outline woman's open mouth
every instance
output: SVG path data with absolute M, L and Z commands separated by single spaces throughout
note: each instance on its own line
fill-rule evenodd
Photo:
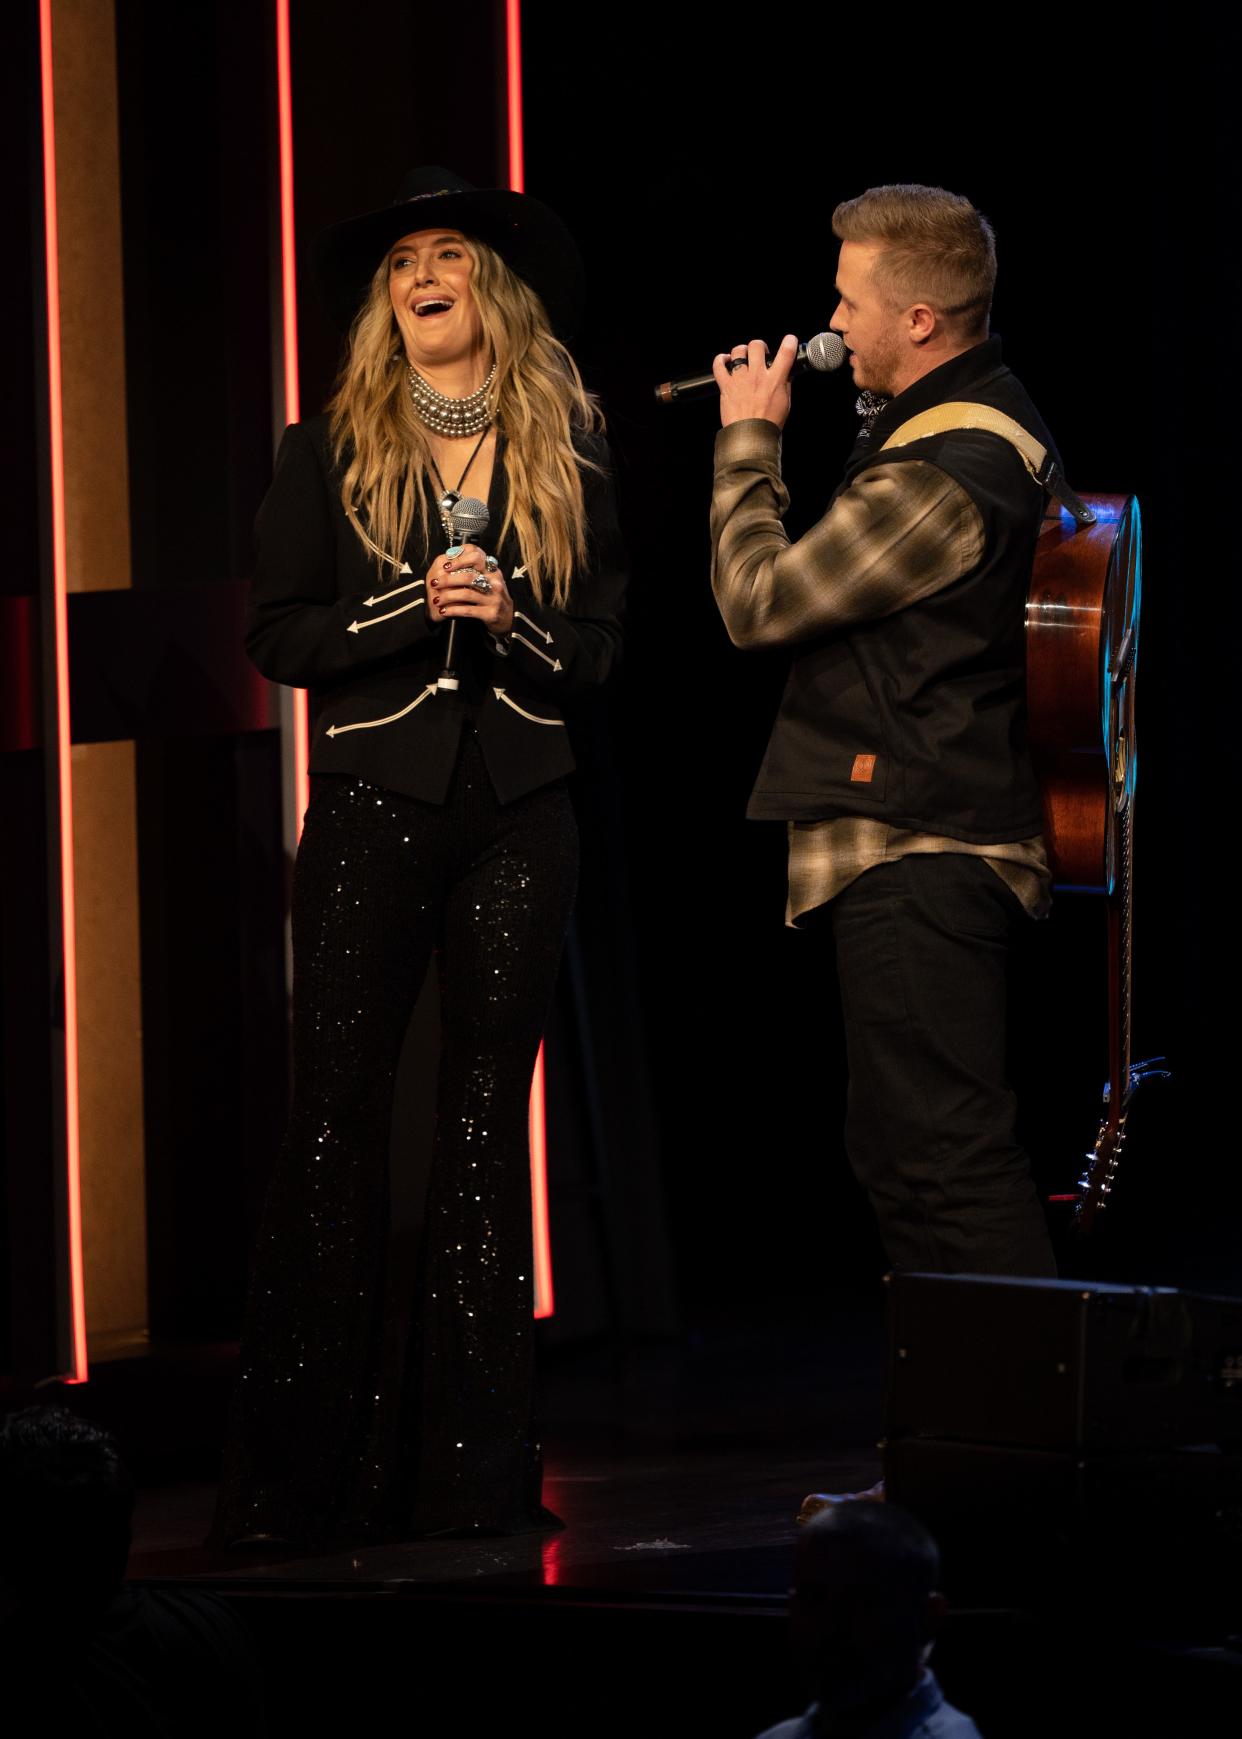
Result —
M 428 299 L 417 304 L 414 309 L 415 316 L 420 319 L 426 319 L 433 318 L 451 311 L 454 302 L 448 299 Z

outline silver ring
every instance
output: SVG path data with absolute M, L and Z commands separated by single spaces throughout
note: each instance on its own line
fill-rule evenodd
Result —
M 476 574 L 474 578 L 469 582 L 471 588 L 481 593 L 487 594 L 491 592 L 493 588 L 489 579 L 484 574 Z
M 499 567 L 499 563 L 496 557 L 488 554 L 485 558 L 485 568 L 488 573 L 493 573 L 497 571 Z

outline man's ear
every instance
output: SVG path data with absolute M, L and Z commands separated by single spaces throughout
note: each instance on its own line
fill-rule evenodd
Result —
M 933 309 L 927 304 L 915 304 L 906 312 L 907 333 L 913 343 L 921 346 L 934 336 L 940 325 L 939 318 Z

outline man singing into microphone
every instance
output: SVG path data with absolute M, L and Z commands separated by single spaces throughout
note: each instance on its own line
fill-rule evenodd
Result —
M 1015 1102 L 1005 1078 L 1005 963 L 1012 926 L 1047 911 L 1050 890 L 1039 795 L 1026 746 L 1024 606 L 1045 497 L 1009 438 L 960 426 L 964 407 L 991 406 L 1054 451 L 1042 419 L 987 333 L 996 268 L 993 230 L 967 199 L 933 187 L 878 186 L 836 207 L 832 229 L 841 242 L 832 325 L 848 347 L 863 425 L 827 512 L 803 538 L 791 543 L 781 524 L 788 500 L 779 469 L 796 340 L 787 336 L 769 366 L 761 341 L 715 358 L 723 427 L 716 441 L 712 524 L 714 593 L 732 641 L 740 647 L 789 646 L 791 673 L 747 814 L 788 823 L 790 925 L 830 926 L 835 942 L 850 1074 L 845 1147 L 874 1208 L 894 1268 L 1049 1277 L 1055 1270 L 1046 1224 L 1015 1129 Z

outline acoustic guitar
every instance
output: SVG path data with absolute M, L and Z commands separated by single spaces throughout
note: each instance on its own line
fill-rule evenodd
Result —
M 1044 834 L 1057 887 L 1104 895 L 1107 901 L 1109 1043 L 1102 1123 L 1075 1198 L 1075 1228 L 1087 1232 L 1109 1200 L 1125 1141 L 1127 1116 L 1133 1090 L 1148 1075 L 1163 1074 L 1159 1061 L 1136 1065 L 1131 1061 L 1133 816 L 1137 769 L 1135 698 L 1141 593 L 1141 520 L 1133 496 L 1098 496 L 1085 501 L 1070 488 L 1053 453 L 1020 425 L 994 407 L 974 401 L 950 401 L 915 415 L 887 437 L 883 450 L 953 430 L 984 431 L 1009 441 L 1049 500 L 1038 539 L 1026 611 L 1027 675 L 1031 746 L 1044 803 Z
M 1108 1203 L 1123 1151 L 1131 1096 L 1142 1078 L 1163 1072 L 1156 1063 L 1135 1065 L 1131 1060 L 1133 827 L 1137 769 L 1135 701 L 1141 594 L 1141 524 L 1138 503 L 1132 496 L 1108 495 L 1087 498 L 1088 514 L 1073 514 L 1053 498 L 1041 526 L 1026 611 L 1027 671 L 1031 743 L 1044 803 L 1044 833 L 1056 887 L 1101 895 L 1107 900 L 1108 976 L 1108 1073 L 1100 1128 L 1078 1187 L 1074 1216 L 1077 1229 L 1087 1232 Z

